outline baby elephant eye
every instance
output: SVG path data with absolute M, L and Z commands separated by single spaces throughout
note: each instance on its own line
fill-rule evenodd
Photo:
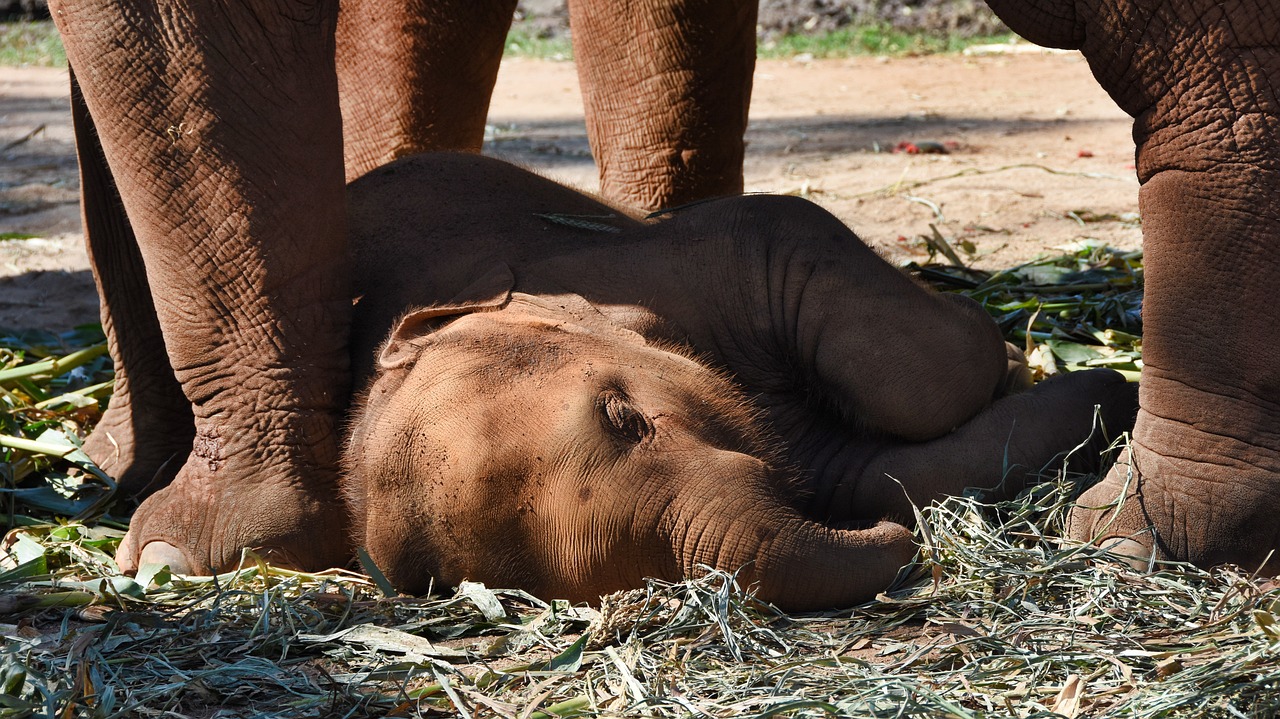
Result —
M 623 440 L 632 443 L 640 443 L 652 433 L 652 428 L 648 420 L 631 402 L 625 395 L 615 391 L 607 391 L 600 396 L 598 406 L 607 429 L 613 434 Z

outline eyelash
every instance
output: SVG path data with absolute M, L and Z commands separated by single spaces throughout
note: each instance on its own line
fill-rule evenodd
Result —
M 625 394 L 615 390 L 610 390 L 601 394 L 598 406 L 602 420 L 609 431 L 623 440 L 633 444 L 638 444 L 650 436 L 653 430 L 650 420 L 639 411 Z

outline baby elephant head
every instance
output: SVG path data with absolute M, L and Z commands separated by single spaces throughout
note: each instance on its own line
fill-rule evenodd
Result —
M 578 295 L 531 296 L 511 292 L 473 292 L 479 298 L 415 312 L 403 318 L 381 351 L 378 372 L 354 418 L 347 454 L 347 495 L 355 520 L 356 540 L 400 590 L 415 593 L 469 579 L 496 586 L 519 587 L 548 598 L 594 601 L 603 593 L 641 587 L 646 576 L 674 580 L 697 573 L 702 565 L 733 571 L 762 598 L 792 610 L 858 603 L 888 585 L 916 550 L 906 529 L 886 522 L 864 529 L 835 529 L 802 517 L 786 475 L 774 461 L 773 443 L 740 393 L 725 377 L 678 350 L 649 343 L 639 335 L 614 324 Z

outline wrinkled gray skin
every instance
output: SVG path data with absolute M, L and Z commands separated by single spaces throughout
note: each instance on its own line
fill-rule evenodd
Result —
M 413 593 L 466 578 L 589 602 L 603 593 L 641 586 L 646 575 L 676 580 L 704 565 L 735 571 L 764 598 L 792 610 L 855 604 L 884 589 L 916 550 L 908 533 L 911 507 L 972 486 L 1018 488 L 1028 475 L 1089 437 L 1097 403 L 1111 432 L 1125 431 L 1135 410 L 1133 389 L 1110 371 L 1075 374 L 1008 396 L 1027 383 L 1025 365 L 1013 363 L 994 323 L 971 301 L 926 290 L 877 257 L 838 221 L 805 200 L 768 197 L 733 198 L 690 207 L 660 222 L 640 223 L 588 197 L 496 160 L 460 155 L 427 155 L 379 168 L 349 187 L 349 211 L 357 293 L 351 358 L 360 382 L 375 378 L 351 416 L 345 487 L 353 509 L 354 538 L 400 588 Z M 568 227 L 573 216 L 589 216 L 616 232 Z
M 989 4 L 1015 31 L 1040 44 L 1080 49 L 1103 88 L 1133 117 L 1145 253 L 1144 370 L 1131 456 L 1082 497 L 1072 519 L 1072 536 L 1108 542 L 1127 538 L 1122 549 L 1144 566 L 1151 556 L 1208 566 L 1228 561 L 1272 575 L 1280 570 L 1280 562 L 1271 554 L 1280 548 L 1280 314 L 1275 307 L 1280 291 L 1280 28 L 1280 2 L 1260 0 L 989 0 Z M 1123 495 L 1127 500 L 1117 513 L 1110 508 Z

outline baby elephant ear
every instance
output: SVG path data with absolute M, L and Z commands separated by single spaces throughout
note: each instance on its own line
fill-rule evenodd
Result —
M 499 263 L 447 303 L 410 311 L 400 318 L 379 354 L 379 367 L 386 370 L 410 364 L 416 359 L 424 344 L 424 339 L 446 322 L 455 317 L 475 312 L 495 311 L 504 308 L 510 301 L 515 279 L 511 269 L 506 263 Z

